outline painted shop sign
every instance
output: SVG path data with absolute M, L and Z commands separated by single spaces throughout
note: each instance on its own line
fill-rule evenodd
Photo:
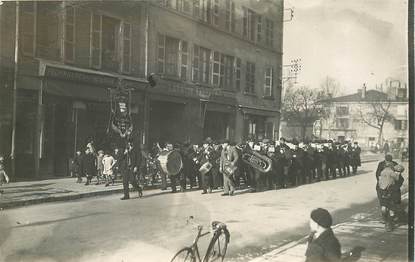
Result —
M 45 72 L 45 77 L 70 81 L 78 82 L 87 83 L 95 85 L 112 86 L 112 87 L 116 86 L 117 82 L 117 79 L 112 77 L 104 76 L 99 76 L 91 74 L 64 69 L 53 67 L 51 67 L 47 66 Z

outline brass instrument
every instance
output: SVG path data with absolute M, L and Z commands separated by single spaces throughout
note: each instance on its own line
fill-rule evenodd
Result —
M 250 151 L 252 152 L 244 152 L 241 157 L 243 161 L 261 172 L 265 173 L 271 171 L 272 165 L 272 160 L 268 157 L 260 154 L 254 151 Z

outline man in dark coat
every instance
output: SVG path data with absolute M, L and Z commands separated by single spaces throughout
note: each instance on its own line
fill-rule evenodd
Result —
M 394 172 L 397 167 L 401 167 L 403 172 L 403 167 L 393 160 L 391 155 L 387 154 L 385 157 L 385 160 L 380 162 L 376 171 L 376 176 L 377 182 L 376 186 L 377 196 L 381 207 L 381 211 L 382 217 L 385 222 L 385 227 L 386 231 L 393 231 L 393 223 L 396 216 L 400 211 L 401 197 L 401 192 L 400 188 L 404 182 L 404 178 L 399 173 L 398 179 L 385 189 L 380 184 L 380 177 L 382 173 L 387 167 L 391 167 Z
M 361 160 L 360 156 L 361 152 L 361 148 L 359 147 L 358 142 L 354 142 L 354 143 L 351 149 L 351 163 L 353 175 L 357 173 L 357 169 L 360 165 L 361 167 Z
M 338 240 L 335 236 L 331 228 L 332 224 L 332 218 L 329 212 L 325 209 L 321 208 L 317 208 L 311 212 L 310 219 L 310 224 L 311 232 L 309 236 L 308 241 L 307 249 L 305 254 L 306 258 L 306 262 L 334 262 L 341 261 L 341 246 Z
M 136 174 L 140 165 L 140 159 L 141 161 L 140 153 L 139 151 L 135 149 L 132 142 L 128 142 L 127 147 L 124 152 L 124 158 L 123 156 L 124 166 L 124 170 L 122 171 L 123 179 L 123 184 L 124 196 L 120 199 L 122 200 L 126 200 L 130 198 L 129 191 L 129 184 L 131 183 L 132 184 L 134 189 L 138 191 L 139 197 L 143 196 L 142 195 L 142 191 L 138 184 L 136 177 Z
M 94 175 L 95 177 L 96 173 L 96 158 L 94 154 L 92 152 L 90 148 L 86 148 L 85 153 L 85 154 L 82 158 L 81 165 L 81 169 L 84 176 L 86 176 L 87 181 L 86 181 L 85 185 L 89 185 Z

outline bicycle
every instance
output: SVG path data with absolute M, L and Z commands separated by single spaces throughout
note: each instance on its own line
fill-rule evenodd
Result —
M 225 224 L 218 221 L 213 221 L 211 225 L 212 226 L 213 234 L 212 238 L 209 244 L 204 257 L 202 261 L 200 255 L 198 244 L 198 240 L 202 237 L 206 236 L 210 233 L 209 231 L 202 233 L 203 229 L 203 226 L 197 225 L 198 232 L 191 246 L 180 249 L 174 256 L 170 262 L 202 262 L 223 261 L 226 254 L 228 244 L 230 240 L 230 234 Z M 194 219 L 191 216 L 190 219 Z

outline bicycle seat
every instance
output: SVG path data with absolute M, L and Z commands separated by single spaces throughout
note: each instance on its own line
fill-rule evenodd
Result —
M 226 229 L 226 224 L 223 223 L 218 221 L 213 221 L 212 223 L 212 227 L 214 230 L 221 229 Z

